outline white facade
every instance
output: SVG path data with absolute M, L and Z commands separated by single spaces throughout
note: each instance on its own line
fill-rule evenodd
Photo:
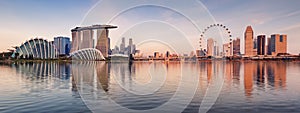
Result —
M 37 39 L 32 39 L 28 41 L 27 41 L 20 46 L 15 49 L 17 50 L 13 53 L 12 57 L 15 58 L 21 58 L 38 59 L 53 59 L 57 58 L 57 51 L 54 46 L 52 42 L 48 42 L 48 41 L 43 39 L 39 39 L 35 38 Z
M 70 56 L 72 59 L 73 60 L 88 60 L 92 61 L 97 60 L 105 60 L 105 59 L 101 52 L 98 50 L 94 48 L 85 48 L 87 49 L 83 49 L 76 51 L 72 52 L 70 55 Z

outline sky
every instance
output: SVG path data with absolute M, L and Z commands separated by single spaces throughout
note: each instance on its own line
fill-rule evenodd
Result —
M 237 37 L 241 38 L 241 49 L 243 53 L 243 45 L 244 33 L 246 26 L 251 25 L 254 31 L 255 36 L 262 34 L 269 36 L 275 33 L 288 35 L 288 52 L 295 54 L 300 54 L 299 36 L 300 26 L 300 0 L 254 0 L 250 1 L 234 0 L 171 0 L 172 1 L 164 0 L 91 0 L 0 0 L 0 25 L 3 25 L 0 28 L 0 51 L 5 51 L 13 46 L 17 46 L 30 39 L 37 37 L 41 37 L 50 40 L 57 36 L 66 36 L 71 37 L 71 29 L 78 26 L 85 26 L 95 24 L 107 24 L 118 25 L 117 29 L 110 30 L 111 46 L 113 49 L 115 45 L 119 45 L 121 37 L 127 38 L 126 43 L 128 43 L 128 38 L 133 38 L 134 41 L 141 50 L 150 53 L 159 47 L 180 53 L 188 53 L 193 50 L 199 49 L 199 40 L 201 32 L 208 26 L 215 23 L 219 23 L 227 26 L 235 39 Z M 205 35 L 206 38 L 210 37 L 225 42 L 226 36 L 223 29 L 211 28 Z M 146 47 L 153 45 L 151 49 Z

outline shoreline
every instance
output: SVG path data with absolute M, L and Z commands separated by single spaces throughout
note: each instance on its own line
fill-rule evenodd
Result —
M 133 60 L 122 60 L 118 61 L 108 60 L 90 61 L 76 60 L 69 60 L 63 59 L 65 60 L 60 59 L 42 60 L 43 59 L 31 60 L 20 59 L 18 60 L 0 60 L 0 63 L 18 63 L 35 62 L 61 62 L 65 63 L 80 62 L 115 62 L 202 62 L 219 61 L 290 61 L 288 62 L 295 61 L 300 61 L 300 57 L 296 58 L 261 58 L 257 59 L 249 58 L 236 58 L 232 59 L 228 58 L 207 58 L 203 59 L 189 60 L 169 60 L 155 59 Z

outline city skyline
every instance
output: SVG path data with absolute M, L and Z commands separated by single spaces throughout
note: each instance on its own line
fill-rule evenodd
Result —
M 58 3 L 54 1 L 41 1 L 37 2 L 28 0 L 23 7 L 24 1 L 16 1 L 2 1 L 0 2 L 5 7 L 1 7 L 1 13 L 3 16 L 0 23 L 6 27 L 1 29 L 0 35 L 1 39 L 6 41 L 1 41 L 0 51 L 5 51 L 13 46 L 19 45 L 27 40 L 37 37 L 42 37 L 46 39 L 51 39 L 58 36 L 64 36 L 71 37 L 70 29 L 79 26 L 84 17 L 94 4 L 98 2 L 94 0 L 88 1 L 73 1 L 63 0 Z M 220 2 L 214 1 L 201 0 L 201 1 L 218 23 L 221 23 L 228 26 L 231 30 L 234 38 L 238 36 L 241 40 L 241 48 L 244 48 L 244 35 L 243 35 L 246 26 L 251 25 L 254 30 L 254 37 L 261 35 L 266 35 L 267 37 L 273 34 L 287 34 L 288 52 L 294 54 L 300 53 L 299 45 L 297 43 L 300 39 L 297 39 L 297 32 L 300 28 L 300 26 L 297 22 L 297 17 L 300 17 L 300 12 L 298 7 L 296 7 L 298 1 L 289 2 L 279 1 L 270 2 L 266 1 L 244 1 L 228 0 Z M 118 41 L 122 38 L 117 36 L 121 34 L 118 30 L 113 30 L 110 35 L 111 41 L 111 48 L 119 44 Z M 125 34 L 125 37 L 133 38 L 137 44 L 143 41 L 143 38 L 139 39 L 139 35 L 131 36 L 131 33 Z M 197 40 L 199 36 L 191 34 L 187 35 L 191 37 L 189 40 Z M 171 14 L 171 16 L 166 16 L 166 18 L 162 18 L 162 20 L 172 17 L 175 19 L 181 19 Z M 289 7 L 282 9 L 275 8 L 282 5 L 288 5 Z M 192 47 L 198 49 L 198 43 L 191 43 Z M 144 13 L 148 10 L 141 10 L 136 12 L 139 14 Z M 178 44 L 180 47 L 185 45 L 174 41 L 174 44 Z M 156 11 L 162 14 L 166 15 L 166 12 L 162 11 Z M 114 24 L 122 27 L 124 24 Z M 250 6 L 258 6 L 255 8 L 250 8 Z M 148 13 L 150 17 L 155 14 Z M 241 49 L 241 53 L 244 53 L 244 49 Z M 125 25 L 132 23 L 128 21 Z M 167 36 L 165 40 L 170 40 Z M 94 23 L 98 25 L 103 23 Z M 37 9 L 41 9 L 38 12 Z M 230 14 L 226 13 L 230 11 Z M 125 14 L 125 16 L 131 16 Z M 209 24 L 213 24 L 211 21 Z M 205 25 L 201 26 L 204 28 Z M 58 8 L 53 8 L 55 6 Z M 145 37 L 146 39 L 150 37 Z M 63 15 L 68 14 L 70 15 Z

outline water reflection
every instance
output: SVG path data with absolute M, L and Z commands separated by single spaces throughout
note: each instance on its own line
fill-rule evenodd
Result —
M 89 110 L 80 99 L 80 95 L 76 91 L 76 87 L 72 87 L 71 80 L 72 79 L 71 72 L 71 64 L 63 62 L 44 62 L 28 62 L 6 63 L 1 63 L 0 66 L 0 92 L 4 92 L 0 94 L 0 111 L 3 112 L 90 112 Z
M 260 88 L 257 90 L 263 90 L 267 88 L 276 89 L 283 89 L 286 85 L 286 63 L 282 62 L 244 61 L 246 62 L 234 61 L 210 61 L 212 62 L 184 63 L 179 62 L 159 63 L 142 62 L 126 63 L 116 63 L 96 62 L 72 63 L 72 73 L 75 78 L 77 78 L 77 84 L 88 84 L 93 87 L 91 90 L 104 90 L 109 97 L 108 97 L 122 106 L 131 109 L 151 109 L 163 104 L 169 100 L 176 91 L 181 75 L 181 69 L 182 71 L 183 77 L 195 76 L 199 76 L 198 88 L 191 102 L 186 110 L 197 110 L 200 104 L 207 87 L 210 84 L 214 84 L 217 75 L 222 71 L 225 82 L 225 86 L 222 88 L 226 90 L 238 86 L 243 86 L 245 97 L 252 97 L 255 88 Z M 135 89 L 138 85 L 148 84 L 152 77 L 147 72 L 150 70 L 152 65 L 153 70 L 158 71 L 153 75 L 167 75 L 165 83 L 158 91 L 148 95 L 137 95 L 125 89 L 127 88 Z M 149 90 L 151 89 L 145 87 L 141 90 Z M 97 93 L 93 96 L 99 96 Z M 184 84 L 188 85 L 189 81 Z M 113 72 L 115 76 L 111 76 Z M 84 88 L 88 86 L 80 86 Z M 166 72 L 163 72 L 165 68 Z
M 65 79 L 66 80 L 70 78 L 71 70 L 70 63 L 48 62 L 28 62 L 22 63 L 22 62 L 20 63 L 16 63 L 12 65 L 10 65 L 14 68 L 16 68 L 17 72 L 18 72 L 25 75 L 31 74 L 34 76 L 32 77 L 39 78 L 56 77 L 61 79 Z
M 234 105 L 247 107 L 244 109 L 255 108 L 258 106 L 249 104 L 249 102 L 258 102 L 264 100 L 263 103 L 268 103 L 269 100 L 260 99 L 255 100 L 261 96 L 270 97 L 269 92 L 275 99 L 277 93 L 282 93 L 289 89 L 293 89 L 293 85 L 288 87 L 287 74 L 290 73 L 290 77 L 293 73 L 288 71 L 299 69 L 299 63 L 273 61 L 209 61 L 205 62 L 146 62 L 120 63 L 116 62 L 112 63 L 104 62 L 73 62 L 69 63 L 59 62 L 36 62 L 18 63 L 6 65 L 1 64 L 2 67 L 7 66 L 17 71 L 15 72 L 21 74 L 20 81 L 26 81 L 24 87 L 30 90 L 29 94 L 40 93 L 44 91 L 43 89 L 57 90 L 64 89 L 70 90 L 73 97 L 78 91 L 83 100 L 96 100 L 100 102 L 110 102 L 100 104 L 97 109 L 106 108 L 101 111 L 106 111 L 119 112 L 115 106 L 110 106 L 109 103 L 115 103 L 122 107 L 135 110 L 147 110 L 156 108 L 165 104 L 173 98 L 176 93 L 183 97 L 175 100 L 176 102 L 173 107 L 185 107 L 184 112 L 198 112 L 201 103 L 204 95 L 209 85 L 213 85 L 217 83 L 217 78 L 221 76 L 224 80 L 224 84 L 218 100 L 211 110 L 211 112 L 218 112 L 222 109 L 226 109 L 230 111 L 235 109 L 229 107 Z M 178 92 L 179 86 L 181 82 L 186 87 L 184 92 Z M 186 107 L 183 103 L 188 99 L 189 93 L 193 93 L 189 102 Z M 145 93 L 140 95 L 134 92 L 140 92 Z M 176 111 L 167 109 L 165 111 L 171 112 Z M 279 103 L 279 101 L 272 100 L 273 103 Z M 196 85 L 197 89 L 193 89 L 193 85 Z M 227 102 L 233 102 L 230 104 L 223 104 Z M 300 99 L 295 102 L 300 104 Z M 296 83 L 289 81 L 290 84 Z M 295 97 L 300 97 L 300 95 L 296 95 Z M 290 100 L 284 100 L 288 103 Z
M 249 97 L 251 97 L 253 89 L 253 83 L 255 83 L 257 88 L 258 87 L 264 89 L 267 85 L 267 87 L 271 86 L 271 88 L 277 89 L 281 89 L 285 88 L 286 84 L 286 67 L 287 67 L 285 62 L 266 62 L 262 61 L 260 62 L 244 62 L 244 79 L 245 95 Z
M 93 99 L 97 99 L 102 98 L 104 102 L 105 100 L 110 99 L 119 104 L 130 109 L 134 109 L 138 110 L 155 108 L 161 105 L 169 100 L 175 92 L 178 84 L 178 80 L 171 79 L 173 77 L 178 78 L 180 70 L 169 70 L 170 67 L 172 68 L 180 66 L 180 63 L 173 62 L 171 66 L 167 66 L 167 70 L 164 70 L 165 66 L 160 63 L 155 63 L 153 64 L 148 62 L 132 63 L 112 63 L 114 64 L 103 62 L 72 62 L 72 73 L 74 80 L 84 99 L 89 100 L 90 95 Z M 166 73 L 173 73 L 166 76 L 165 84 L 157 90 L 155 90 L 152 92 L 149 90 L 154 89 L 152 85 L 147 86 L 147 82 L 151 81 L 155 84 L 157 84 L 159 80 L 152 76 L 158 76 L 162 77 Z M 129 91 L 134 89 L 143 91 L 150 91 L 152 93 L 145 95 L 137 95 Z M 101 107 L 109 108 L 112 107 L 107 104 Z M 153 73 L 148 74 L 149 70 L 156 70 Z M 88 92 L 94 92 L 92 93 L 86 93 Z M 104 96 L 108 96 L 107 98 Z

